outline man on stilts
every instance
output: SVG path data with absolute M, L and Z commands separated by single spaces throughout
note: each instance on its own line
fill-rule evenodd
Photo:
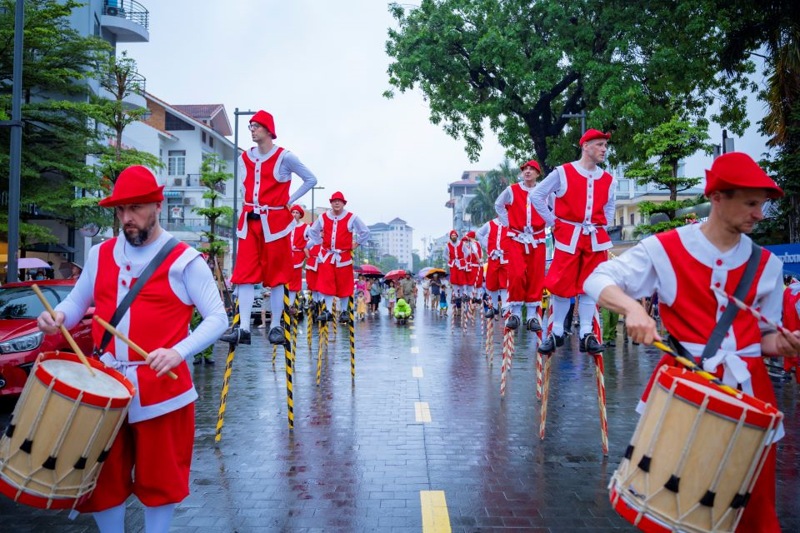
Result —
M 508 275 L 508 259 L 502 243 L 507 237 L 507 229 L 497 217 L 485 223 L 476 231 L 476 238 L 486 251 L 488 263 L 485 278 L 485 286 L 490 302 L 485 312 L 485 318 L 493 318 L 498 312 L 498 295 L 502 306 L 507 299 Z

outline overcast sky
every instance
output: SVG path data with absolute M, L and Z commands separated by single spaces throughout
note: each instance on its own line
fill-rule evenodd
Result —
M 314 206 L 327 205 L 331 193 L 341 189 L 348 201 L 347 207 L 370 225 L 400 217 L 414 229 L 414 248 L 422 249 L 422 238 L 443 235 L 451 228 L 451 210 L 446 208 L 448 183 L 458 180 L 464 170 L 489 170 L 503 161 L 503 150 L 490 134 L 479 162 L 470 164 L 461 142 L 454 140 L 428 121 L 428 109 L 419 92 L 400 95 L 389 101 L 381 93 L 390 88 L 386 71 L 390 60 L 384 51 L 388 27 L 393 23 L 384 0 L 349 0 L 343 3 L 316 0 L 266 1 L 171 0 L 143 2 L 150 12 L 150 42 L 123 46 L 137 62 L 140 73 L 147 78 L 147 91 L 170 104 L 224 104 L 233 125 L 235 110 L 267 110 L 275 116 L 278 144 L 293 151 L 314 172 L 324 190 L 315 191 Z M 252 146 L 245 117 L 240 117 L 240 147 Z M 300 201 L 310 207 L 311 198 L 309 193 Z
M 235 110 L 267 110 L 275 116 L 278 144 L 293 151 L 314 172 L 324 189 L 315 193 L 314 205 L 326 205 L 331 193 L 340 189 L 349 201 L 347 207 L 370 225 L 400 217 L 414 229 L 414 247 L 421 250 L 423 238 L 444 235 L 451 227 L 451 211 L 445 207 L 448 183 L 458 180 L 464 170 L 490 170 L 503 162 L 503 150 L 488 131 L 480 161 L 471 164 L 465 154 L 463 141 L 455 141 L 429 122 L 429 111 L 418 90 L 387 100 L 381 94 L 390 88 L 386 71 L 390 60 L 384 51 L 388 28 L 395 25 L 384 0 L 349 0 L 340 3 L 317 0 L 276 1 L 272 0 L 188 0 L 142 1 L 150 13 L 150 42 L 119 46 L 138 62 L 139 71 L 147 78 L 147 91 L 170 104 L 224 104 L 233 125 Z M 764 148 L 754 133 L 755 141 L 737 141 L 737 148 L 758 157 Z M 245 116 L 240 118 L 240 147 L 251 146 Z M 699 158 L 687 165 L 687 172 L 696 173 L 710 165 L 710 159 Z M 761 103 L 750 105 L 754 113 L 764 112 Z M 310 193 L 299 202 L 311 206 Z M 719 138 L 719 128 L 711 133 Z

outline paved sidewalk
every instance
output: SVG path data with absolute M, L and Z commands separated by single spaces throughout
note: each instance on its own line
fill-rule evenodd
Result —
M 526 331 L 519 334 L 505 398 L 500 399 L 500 325 L 495 337 L 493 362 L 488 364 L 478 324 L 465 332 L 420 307 L 414 324 L 397 327 L 386 315 L 356 323 L 356 378 L 351 380 L 349 342 L 341 324 L 324 359 L 320 386 L 316 386 L 317 337 L 310 351 L 302 324 L 294 380 L 295 431 L 288 431 L 283 350 L 274 362 L 262 329 L 254 330 L 252 346 L 240 346 L 235 358 L 222 440 L 217 446 L 214 439 L 226 352 L 223 345 L 216 346 L 216 365 L 193 367 L 198 392 L 196 441 L 190 495 L 177 509 L 172 532 L 340 531 L 417 532 L 423 531 L 422 491 L 444 491 L 451 530 L 469 532 L 510 531 L 574 532 L 633 531 L 609 505 L 607 486 L 638 420 L 634 407 L 659 355 L 654 349 L 626 344 L 620 335 L 617 348 L 608 351 L 605 360 L 610 453 L 602 456 L 593 364 L 572 339 L 554 358 L 546 438 L 539 440 L 539 403 L 535 398 L 534 340 Z M 797 407 L 798 385 L 776 384 L 779 403 L 786 416 L 787 437 L 779 444 L 778 508 L 784 531 L 800 531 L 800 413 Z M 83 515 L 70 522 L 66 513 L 27 508 L 0 496 L 0 531 L 95 532 L 92 518 Z M 144 531 L 141 505 L 134 498 L 129 501 L 127 532 Z M 0 426 L 8 423 L 9 403 L 0 411 Z

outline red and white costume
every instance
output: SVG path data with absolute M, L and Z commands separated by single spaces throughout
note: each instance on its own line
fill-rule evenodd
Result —
M 743 234 L 739 244 L 723 254 L 707 240 L 700 230 L 702 224 L 692 224 L 648 238 L 615 260 L 600 265 L 585 284 L 586 294 L 597 299 L 604 288 L 612 284 L 621 287 L 625 293 L 634 298 L 650 295 L 655 288 L 659 296 L 659 310 L 664 326 L 698 362 L 708 338 L 729 302 L 710 289 L 713 285 L 733 295 L 751 252 L 751 239 Z M 702 364 L 705 369 L 716 374 L 726 383 L 773 405 L 776 401 L 772 385 L 761 357 L 761 339 L 763 334 L 771 332 L 770 327 L 741 310 L 736 316 L 717 353 Z M 780 321 L 783 289 L 781 260 L 764 249 L 755 278 L 743 300 L 774 321 Z M 780 531 L 774 508 L 775 484 L 775 454 L 773 446 L 738 528 L 742 531 Z M 673 357 L 665 356 L 658 365 L 677 365 Z M 642 396 L 645 402 L 654 379 L 655 372 Z M 779 439 L 784 432 L 781 426 L 775 439 Z M 637 410 L 642 412 L 643 402 Z
M 302 282 L 303 268 L 306 257 L 305 249 L 308 241 L 306 236 L 308 225 L 304 223 L 299 223 L 294 228 L 292 234 L 292 255 L 293 271 L 292 276 L 289 282 L 289 290 L 295 292 L 302 290 Z
M 448 255 L 448 262 L 450 282 L 453 287 L 459 287 L 459 288 L 465 284 L 465 277 L 463 269 L 461 266 L 461 259 L 459 249 L 459 242 L 453 243 L 452 241 L 448 241 L 447 245 Z
M 554 295 L 564 298 L 570 298 L 582 293 L 583 282 L 599 264 L 607 260 L 607 252 L 613 245 L 606 229 L 609 221 L 613 221 L 615 201 L 615 182 L 612 176 L 599 167 L 592 171 L 586 170 L 577 163 L 568 163 L 556 168 L 530 193 L 533 206 L 548 226 L 554 225 L 553 232 L 555 251 L 545 282 L 545 287 Z M 554 213 L 547 207 L 548 197 L 554 195 Z
M 194 436 L 194 402 L 197 396 L 186 360 L 216 340 L 227 326 L 227 317 L 210 270 L 197 251 L 180 242 L 153 273 L 116 327 L 121 332 L 149 352 L 162 347 L 175 349 L 185 361 L 173 369 L 178 379 L 157 378 L 155 372 L 121 340 L 113 337 L 101 358 L 103 362 L 118 369 L 134 384 L 136 391 L 126 421 L 120 430 L 98 479 L 97 487 L 88 501 L 77 508 L 83 512 L 104 510 L 121 504 L 133 493 L 147 506 L 154 507 L 181 501 L 189 492 L 189 474 Z M 122 238 L 110 239 L 92 249 L 83 272 L 74 290 L 56 309 L 65 313 L 65 324 L 69 327 L 81 320 L 89 306 L 94 302 L 96 315 L 110 320 L 119 304 L 146 266 L 171 235 L 164 231 L 153 243 L 133 248 Z M 189 324 L 195 305 L 205 319 L 189 336 Z M 97 322 L 93 326 L 94 344 L 99 347 L 105 330 Z
M 266 154 L 260 154 L 255 147 L 242 154 L 239 166 L 241 172 L 244 197 L 243 207 L 237 224 L 238 250 L 232 278 L 233 284 L 251 284 L 263 282 L 265 286 L 274 287 L 289 282 L 292 272 L 291 236 L 294 220 L 287 206 L 293 203 L 316 184 L 316 179 L 295 155 L 279 146 L 275 146 Z M 292 173 L 297 175 L 305 181 L 296 192 L 290 196 Z
M 800 330 L 800 282 L 794 282 L 784 289 L 783 318 L 783 325 L 791 331 Z M 795 379 L 800 384 L 800 371 L 798 371 L 798 357 L 784 357 L 784 370 L 789 373 L 793 368 L 795 371 Z
M 546 260 L 545 233 L 545 221 L 533 206 L 530 194 L 539 187 L 528 188 L 522 183 L 515 183 L 506 188 L 495 201 L 495 209 L 501 222 L 508 227 L 503 245 L 507 252 L 508 260 L 508 304 L 514 308 L 524 303 L 540 303 L 543 295 Z
M 370 232 L 366 225 L 354 214 L 345 210 L 337 216 L 330 210 L 318 217 L 308 232 L 308 241 L 310 245 L 320 244 L 321 248 L 317 257 L 317 289 L 321 294 L 341 298 L 347 298 L 353 295 L 354 288 L 353 263 L 352 252 L 354 244 L 363 245 L 369 238 Z
M 496 291 L 507 288 L 508 284 L 508 265 L 509 261 L 504 246 L 504 241 L 507 236 L 507 227 L 502 224 L 498 217 L 487 222 L 476 231 L 476 238 L 481 245 L 486 249 L 487 257 L 487 266 L 485 278 L 485 286 L 488 291 Z

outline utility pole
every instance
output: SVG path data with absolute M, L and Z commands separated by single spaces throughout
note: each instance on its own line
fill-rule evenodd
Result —
M 251 116 L 257 112 L 251 110 L 245 111 L 240 111 L 238 107 L 234 110 L 235 119 L 234 138 L 235 146 L 233 172 L 233 219 L 232 219 L 234 230 L 231 263 L 231 272 L 233 272 L 233 267 L 236 261 L 238 238 L 236 235 L 236 229 L 238 226 L 238 217 L 237 213 L 238 199 L 238 185 L 239 139 L 239 129 L 238 131 L 239 116 Z
M 8 233 L 7 272 L 7 282 L 18 282 L 18 261 L 17 256 L 19 245 L 19 232 L 21 172 L 22 130 L 23 126 L 21 113 L 23 52 L 24 38 L 24 0 L 16 0 L 15 9 L 14 51 L 13 56 L 12 79 L 12 105 L 11 120 L 0 122 L 0 126 L 11 127 L 10 146 Z

